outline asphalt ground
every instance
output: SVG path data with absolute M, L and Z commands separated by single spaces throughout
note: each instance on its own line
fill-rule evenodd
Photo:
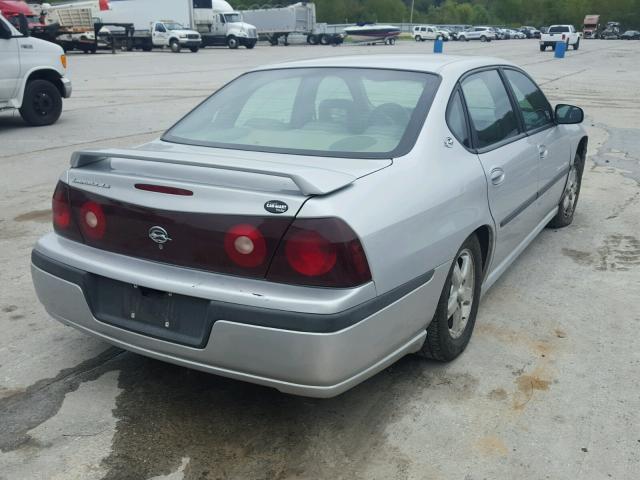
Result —
M 307 399 L 158 362 L 110 347 L 49 318 L 35 298 L 29 271 L 31 249 L 37 238 L 50 230 L 50 198 L 58 176 L 67 167 L 71 153 L 77 149 L 138 145 L 154 138 L 210 93 L 253 66 L 295 59 L 362 53 L 431 53 L 432 43 L 400 42 L 394 46 L 259 46 L 253 50 L 205 49 L 196 54 L 167 52 L 69 55 L 69 75 L 75 87 L 58 124 L 38 129 L 26 127 L 16 112 L 0 114 L 0 479 L 418 479 L 636 479 L 640 468 L 640 234 L 640 42 L 587 40 L 561 60 L 539 51 L 536 41 L 514 40 L 488 43 L 445 43 L 445 53 L 497 56 L 520 64 L 538 81 L 553 103 L 571 103 L 584 107 L 590 143 L 581 196 L 573 225 L 563 230 L 545 230 L 484 297 L 471 345 L 460 358 L 446 365 L 409 356 L 347 393 L 329 400 Z

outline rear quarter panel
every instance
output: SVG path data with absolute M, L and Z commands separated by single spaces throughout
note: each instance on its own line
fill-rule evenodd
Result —
M 331 195 L 311 198 L 303 207 L 298 216 L 303 217 L 335 216 L 344 219 L 360 237 L 364 246 L 378 295 L 386 292 L 451 260 L 468 235 L 481 225 L 494 225 L 488 209 L 486 178 L 476 155 L 470 153 L 456 141 L 452 148 L 445 147 L 444 139 L 452 135 L 445 122 L 445 112 L 452 86 L 442 83 L 415 147 L 406 156 L 394 159 L 392 166 L 359 179 L 353 184 Z

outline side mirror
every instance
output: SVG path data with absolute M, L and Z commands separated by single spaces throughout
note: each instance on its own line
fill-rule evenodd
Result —
M 555 119 L 557 124 L 578 124 L 583 122 L 584 118 L 584 111 L 579 107 L 564 104 L 560 104 L 555 107 Z

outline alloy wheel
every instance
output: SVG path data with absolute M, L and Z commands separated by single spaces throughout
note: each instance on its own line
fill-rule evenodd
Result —
M 474 299 L 475 281 L 475 266 L 473 254 L 469 249 L 464 249 L 459 254 L 455 261 L 452 273 L 450 292 L 447 307 L 447 317 L 450 336 L 455 339 L 460 337 L 464 332 L 470 317 Z

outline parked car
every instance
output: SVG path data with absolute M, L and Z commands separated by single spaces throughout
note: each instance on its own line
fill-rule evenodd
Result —
M 24 121 L 33 126 L 51 125 L 59 119 L 63 106 L 63 98 L 70 98 L 72 90 L 71 82 L 66 76 L 67 59 L 62 48 L 52 43 L 36 38 L 25 36 L 12 26 L 4 17 L 0 14 L 0 110 L 17 109 Z
M 438 37 L 447 42 L 450 38 L 450 34 L 446 31 L 438 28 L 434 26 L 424 25 L 413 26 L 412 32 L 414 37 L 415 41 L 436 40 Z
M 506 38 L 511 39 L 523 39 L 527 37 L 523 33 L 513 29 L 506 29 L 504 30 Z
M 257 68 L 221 88 L 155 141 L 137 148 L 75 152 L 53 195 L 53 230 L 38 241 L 32 253 L 32 277 L 39 300 L 54 318 L 124 349 L 183 366 L 277 388 L 285 392 L 318 397 L 336 396 L 411 352 L 445 362 L 461 355 L 472 336 L 480 298 L 545 226 L 556 228 L 571 225 L 578 199 L 587 146 L 582 109 L 567 105 L 552 106 L 527 73 L 509 62 L 479 57 L 369 55 L 365 57 L 342 56 Z
M 552 25 L 549 29 L 548 33 L 542 35 L 539 43 L 540 51 L 545 51 L 547 47 L 551 47 L 552 50 L 555 50 L 557 42 L 561 42 L 565 43 L 567 47 L 572 46 L 574 51 L 579 49 L 581 36 L 572 25 Z
M 473 27 L 460 33 L 457 38 L 461 41 L 479 40 L 483 42 L 489 42 L 496 39 L 496 33 L 489 27 L 485 27 L 482 26 L 478 27 Z
M 541 32 L 535 28 L 530 26 L 523 26 L 518 30 L 524 34 L 525 34 L 526 38 L 540 38 L 541 36 Z
M 541 35 L 547 33 L 548 33 L 549 27 L 545 26 L 538 28 L 539 32 L 540 30 Z
M 640 39 L 640 31 L 632 30 L 626 30 L 620 37 L 621 39 L 628 40 L 633 40 Z

